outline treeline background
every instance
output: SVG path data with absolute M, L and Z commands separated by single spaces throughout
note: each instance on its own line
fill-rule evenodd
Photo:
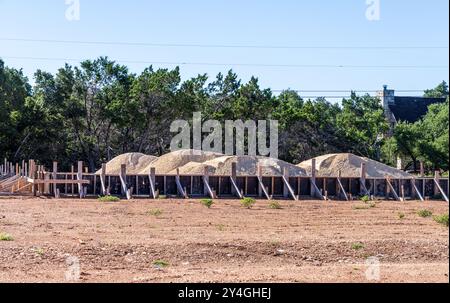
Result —
M 403 123 L 398 124 L 392 137 L 384 136 L 389 129 L 379 98 L 353 95 L 339 104 L 329 102 L 324 98 L 305 100 L 294 91 L 287 90 L 276 96 L 270 89 L 261 88 L 256 77 L 244 84 L 233 71 L 210 78 L 205 74 L 181 82 L 179 68 L 155 70 L 150 66 L 140 74 L 131 74 L 126 66 L 120 65 L 104 57 L 93 60 L 83 61 L 79 66 L 63 65 L 55 75 L 41 70 L 36 71 L 33 88 L 21 70 L 7 67 L 0 58 L 0 158 L 7 158 L 11 161 L 33 158 L 48 166 L 53 161 L 58 161 L 63 168 L 67 168 L 79 159 L 85 161 L 92 171 L 116 155 L 128 152 L 138 152 L 159 156 L 169 151 L 170 142 L 174 134 L 170 133 L 170 124 L 177 119 L 192 120 L 192 112 L 201 111 L 203 119 L 232 120 L 279 120 L 280 126 L 279 154 L 282 160 L 295 163 L 317 156 L 329 153 L 349 152 L 378 160 L 395 166 L 398 154 L 409 161 L 413 168 L 418 161 L 425 161 L 428 169 L 449 170 L 449 128 L 448 87 L 445 82 L 425 92 L 425 96 L 434 97 L 447 96 L 447 103 L 440 105 L 432 105 L 428 114 L 423 120 L 413 124 Z

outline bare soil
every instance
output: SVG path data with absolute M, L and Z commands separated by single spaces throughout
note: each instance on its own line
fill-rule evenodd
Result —
M 269 201 L 258 201 L 253 209 L 244 209 L 237 200 L 218 200 L 210 210 L 195 200 L 142 200 L 105 203 L 94 200 L 73 200 L 18 197 L 0 197 L 0 233 L 10 234 L 14 241 L 0 241 L 0 282 L 66 282 L 67 273 L 73 272 L 73 256 L 80 262 L 80 282 L 444 282 L 449 283 L 449 229 L 430 218 L 422 218 L 417 215 L 417 210 L 430 209 L 435 215 L 448 214 L 449 206 L 443 202 L 382 202 L 369 209 L 354 209 L 360 202 L 281 201 L 281 210 L 269 209 Z M 365 275 L 374 267 L 365 261 L 374 256 L 380 261 L 379 280 L 372 280 L 376 275 Z M 156 260 L 163 261 L 167 266 L 155 265 Z M 405 217 L 401 219 L 398 213 L 403 213 Z

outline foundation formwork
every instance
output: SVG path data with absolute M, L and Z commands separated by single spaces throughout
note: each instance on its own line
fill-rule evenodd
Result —
M 31 160 L 20 165 L 6 164 L 7 170 L 3 170 L 0 182 L 0 191 L 7 184 L 25 180 L 26 184 L 21 187 L 32 195 L 51 195 L 57 197 L 95 197 L 105 195 L 110 195 L 130 198 L 167 198 L 171 197 L 192 198 L 208 197 L 225 199 L 248 197 L 268 199 L 281 199 L 304 200 L 318 199 L 323 200 L 351 200 L 363 196 L 367 196 L 372 199 L 383 199 L 403 201 L 412 200 L 448 200 L 449 192 L 449 179 L 440 177 L 437 173 L 434 177 L 424 177 L 397 179 L 387 178 L 367 178 L 362 167 L 362 175 L 358 178 L 341 176 L 337 177 L 309 176 L 288 176 L 286 172 L 284 176 L 240 175 L 236 175 L 236 168 L 234 164 L 231 176 L 203 175 L 160 175 L 154 169 L 150 169 L 147 175 L 127 175 L 124 164 L 120 175 L 107 175 L 104 164 L 101 174 L 90 173 L 84 168 L 83 163 L 79 162 L 77 168 L 72 167 L 71 172 L 58 172 L 56 161 L 51 172 Z

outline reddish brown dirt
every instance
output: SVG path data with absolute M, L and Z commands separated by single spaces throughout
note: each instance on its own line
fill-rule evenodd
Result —
M 65 282 L 68 269 L 67 256 L 79 258 L 82 282 L 379 282 L 366 279 L 367 258 L 376 256 L 380 263 L 380 282 L 449 282 L 449 228 L 436 223 L 432 218 L 422 218 L 417 215 L 419 209 L 429 209 L 435 214 L 448 214 L 448 204 L 443 202 L 381 202 L 374 208 L 358 210 L 353 207 L 362 203 L 336 203 L 312 201 L 281 201 L 282 210 L 269 210 L 267 201 L 259 201 L 252 210 L 242 208 L 239 201 L 218 200 L 211 210 L 193 200 L 142 200 L 114 203 L 104 203 L 93 200 L 76 200 L 0 197 L 0 231 L 13 237 L 14 241 L 0 241 L 0 282 Z M 154 260 L 162 260 L 168 263 L 167 267 L 159 268 L 154 265 Z M 355 249 L 354 243 L 362 243 L 361 249 Z M 161 210 L 162 214 L 155 217 L 155 209 Z M 398 213 L 402 213 L 406 216 L 401 220 Z

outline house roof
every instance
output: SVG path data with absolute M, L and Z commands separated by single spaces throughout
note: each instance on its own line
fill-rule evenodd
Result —
M 389 108 L 394 115 L 397 121 L 403 121 L 413 123 L 419 120 L 425 116 L 428 111 L 428 106 L 432 104 L 440 103 L 444 103 L 446 100 L 446 98 L 435 98 L 413 97 L 395 97 L 395 104 L 389 104 Z

